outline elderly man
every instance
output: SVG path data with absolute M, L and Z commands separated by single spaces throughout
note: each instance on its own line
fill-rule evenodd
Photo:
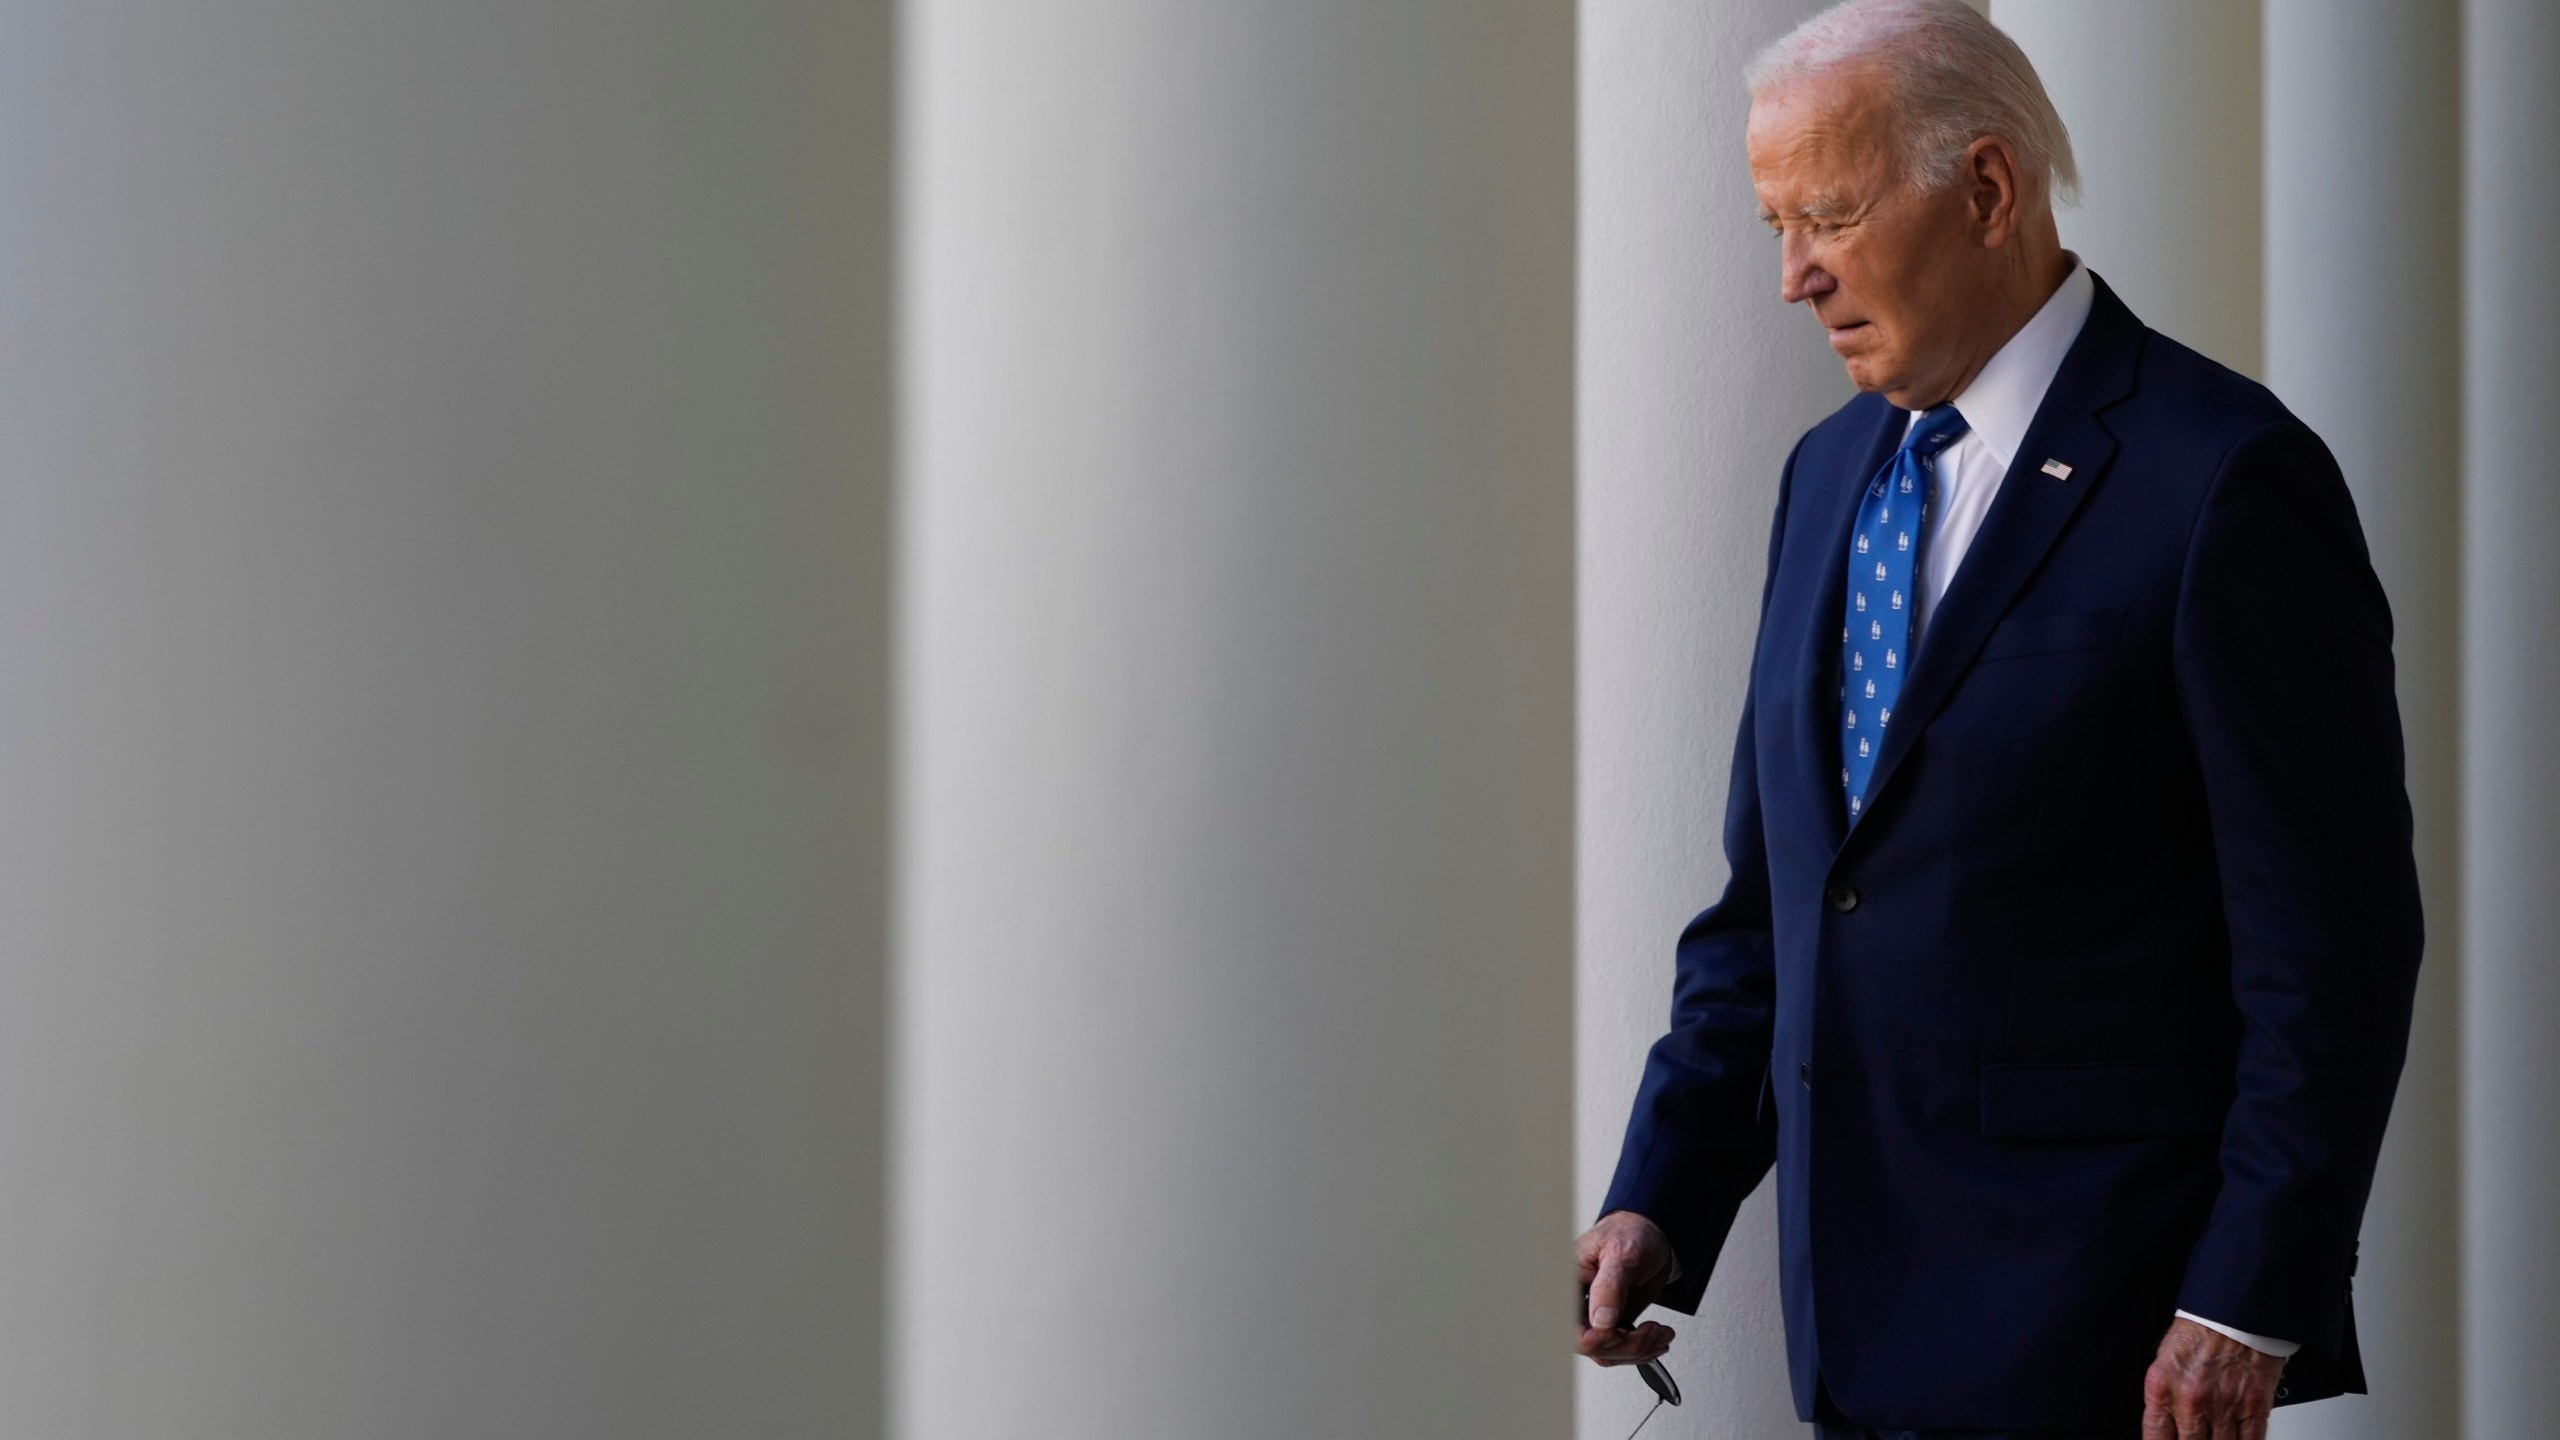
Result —
M 2023 53 L 1956 0 L 1853 0 L 1808 22 L 1754 66 L 1747 148 L 1756 195 L 1779 242 L 1784 300 L 1807 304 L 1862 393 L 1802 438 L 1781 476 L 1755 660 L 1729 784 L 1726 892 L 1679 936 L 1670 1030 L 1652 1049 L 1603 1216 L 1578 1246 L 1589 1312 L 1578 1348 L 1607 1365 L 1660 1356 L 1671 1331 L 1636 1319 L 1651 1303 L 1693 1312 L 1739 1203 L 1775 1165 L 1787 1344 L 1797 1407 L 1826 1437 L 2047 1435 L 2256 1440 L 2273 1405 L 2363 1388 L 2348 1297 L 2359 1225 L 2405 1044 L 2421 932 L 2386 611 L 2342 477 L 2322 443 L 2262 388 L 2147 328 L 2060 244 L 2049 200 L 2074 180 L 2067 135 Z

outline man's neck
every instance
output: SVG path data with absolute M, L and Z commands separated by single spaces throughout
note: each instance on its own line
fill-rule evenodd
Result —
M 2057 244 L 2044 248 L 2005 274 L 1985 310 L 1985 323 L 1963 369 L 1930 405 L 1947 402 L 1964 393 L 1988 364 L 2044 307 L 2068 277 L 2079 259 Z M 1926 409 L 1927 404 L 1909 408 Z

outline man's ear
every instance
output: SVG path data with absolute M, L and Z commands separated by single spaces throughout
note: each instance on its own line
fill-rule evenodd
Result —
M 2006 141 L 1997 136 L 1984 136 L 1971 143 L 1964 156 L 1964 171 L 1970 217 L 1980 231 L 1982 244 L 1988 249 L 2003 249 L 2017 233 L 2021 211 L 2020 174 L 2014 153 Z

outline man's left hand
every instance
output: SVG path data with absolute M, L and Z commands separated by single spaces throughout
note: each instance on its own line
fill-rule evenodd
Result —
M 2265 1440 L 2276 1388 L 2286 1360 L 2270 1355 L 2183 1318 L 2173 1321 L 2146 1376 L 2142 1440 Z

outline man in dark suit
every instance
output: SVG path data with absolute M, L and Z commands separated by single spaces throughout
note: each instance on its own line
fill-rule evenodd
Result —
M 1739 1203 L 1775 1165 L 1787 1344 L 1796 1405 L 1830 1437 L 2050 1435 L 2258 1440 L 2271 1405 L 2363 1388 L 2348 1297 L 2359 1224 L 2403 1055 L 2421 934 L 2386 610 L 2344 482 L 2324 445 L 2265 390 L 2146 327 L 2059 243 L 2049 197 L 2072 182 L 2067 134 L 2015 44 L 1956 0 L 1861 0 L 1818 16 L 1755 66 L 1748 148 L 1756 193 L 1780 243 L 1784 298 L 1809 305 L 1863 393 L 1803 437 L 1782 474 L 1755 659 L 1729 780 L 1726 892 L 1679 936 L 1670 1031 L 1652 1048 L 1603 1216 L 1578 1246 L 1589 1306 L 1579 1349 L 1606 1364 L 1660 1356 L 1671 1332 L 1636 1317 L 1651 1303 L 1693 1312 Z

